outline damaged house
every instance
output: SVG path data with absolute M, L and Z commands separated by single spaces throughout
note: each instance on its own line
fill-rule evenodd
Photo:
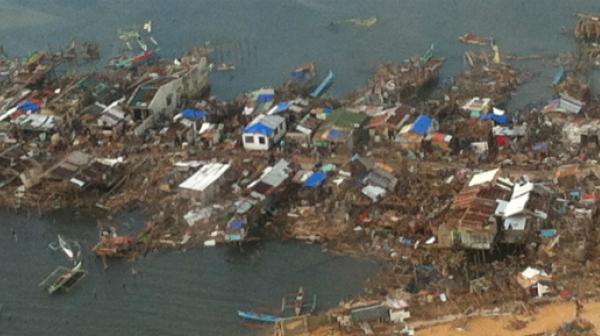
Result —
M 144 121 L 136 130 L 137 135 L 143 134 L 148 128 L 152 127 L 161 114 L 170 118 L 181 106 L 184 99 L 201 95 L 207 86 L 208 80 L 208 68 L 204 59 L 204 61 L 188 70 L 169 76 L 159 77 L 146 82 L 137 87 L 127 102 L 127 106 L 131 113 L 134 121 Z
M 288 161 L 281 159 L 275 165 L 267 167 L 259 178 L 248 185 L 247 190 L 250 193 L 236 202 L 234 215 L 227 224 L 224 238 L 226 242 L 240 242 L 244 240 L 249 232 L 254 226 L 258 225 L 263 215 L 272 211 L 276 206 L 280 202 L 287 196 L 286 192 L 292 172 L 293 172 Z
M 467 249 L 482 250 L 489 250 L 494 245 L 498 231 L 498 222 L 494 216 L 497 208 L 496 200 L 504 198 L 510 191 L 510 187 L 505 185 L 505 180 L 500 177 L 500 169 L 495 169 L 474 175 L 466 186 L 456 195 L 445 221 L 438 229 L 439 246 L 448 248 L 456 246 Z

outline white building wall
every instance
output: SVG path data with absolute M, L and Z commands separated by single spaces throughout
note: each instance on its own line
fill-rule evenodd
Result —
M 272 143 L 271 138 L 267 136 L 262 134 L 254 133 L 243 133 L 242 137 L 243 143 L 244 148 L 248 150 L 267 150 L 271 147 L 270 146 Z M 247 137 L 252 137 L 253 141 L 251 142 L 247 142 Z M 262 137 L 265 141 L 264 145 L 263 143 L 262 145 L 259 141 Z
M 148 106 L 153 114 L 159 113 L 163 113 L 169 116 L 173 115 L 177 109 L 177 105 L 180 101 L 181 97 L 181 93 L 183 90 L 183 85 L 181 77 L 180 79 L 175 79 L 169 83 L 165 84 L 158 89 L 154 97 Z M 167 104 L 167 98 L 171 94 L 171 99 L 170 104 Z

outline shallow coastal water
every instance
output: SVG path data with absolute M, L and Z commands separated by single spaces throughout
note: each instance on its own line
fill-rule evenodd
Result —
M 223 98 L 231 98 L 245 90 L 282 83 L 297 64 L 315 61 L 321 70 L 332 69 L 336 72 L 336 81 L 332 89 L 332 94 L 342 94 L 364 84 L 375 67 L 382 62 L 399 62 L 408 57 L 424 52 L 433 42 L 438 55 L 448 59 L 441 79 L 454 75 L 463 68 L 462 54 L 469 48 L 480 48 L 458 44 L 457 37 L 467 32 L 494 37 L 503 51 L 511 54 L 526 55 L 536 54 L 553 55 L 573 50 L 574 40 L 571 34 L 560 34 L 563 27 L 571 31 L 576 22 L 575 12 L 600 13 L 600 2 L 592 0 L 547 0 L 543 1 L 499 0 L 482 1 L 478 0 L 247 0 L 198 0 L 192 1 L 128 0 L 0 0 L 0 42 L 12 55 L 25 55 L 35 49 L 65 45 L 73 38 L 92 39 L 100 42 L 105 58 L 116 55 L 123 46 L 117 36 L 117 30 L 152 20 L 154 24 L 154 36 L 160 45 L 160 53 L 168 58 L 178 56 L 189 47 L 209 41 L 218 48 L 214 56 L 220 62 L 235 63 L 238 71 L 213 75 L 212 82 L 215 94 Z M 542 72 L 538 78 L 522 88 L 513 99 L 512 105 L 519 108 L 529 102 L 550 98 L 549 84 L 556 70 L 531 62 L 518 64 L 522 68 Z M 330 26 L 331 22 L 357 17 L 362 18 L 372 16 L 379 18 L 377 24 L 370 28 L 347 25 Z M 106 63 L 97 64 L 98 70 Z
M 267 242 L 248 247 L 242 252 L 236 248 L 208 248 L 198 250 L 150 253 L 137 261 L 112 261 L 109 270 L 103 271 L 102 262 L 89 252 L 97 240 L 97 219 L 94 214 L 61 211 L 41 218 L 2 213 L 0 219 L 0 306 L 0 335 L 61 335 L 65 336 L 118 334 L 123 335 L 234 335 L 256 334 L 256 331 L 242 328 L 236 314 L 237 309 L 248 310 L 260 307 L 280 307 L 282 296 L 303 285 L 308 292 L 317 294 L 319 307 L 324 309 L 361 292 L 367 278 L 375 274 L 378 267 L 374 262 L 330 255 L 322 252 L 319 247 L 293 243 Z M 65 295 L 50 296 L 37 284 L 59 265 L 70 266 L 64 254 L 50 250 L 47 244 L 55 240 L 58 233 L 68 239 L 77 239 L 84 250 L 83 264 L 90 274 Z M 140 215 L 125 214 L 115 219 L 125 227 L 131 227 L 140 223 Z

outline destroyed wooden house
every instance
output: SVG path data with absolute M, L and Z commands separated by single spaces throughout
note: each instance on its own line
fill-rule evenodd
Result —
M 0 154 L 0 189 L 7 186 L 20 182 L 27 190 L 39 182 L 43 171 L 42 165 L 34 158 L 29 156 L 19 143 L 3 150 Z
M 102 136 L 109 137 L 124 133 L 125 129 L 131 120 L 128 114 L 122 105 L 125 98 L 121 98 L 107 105 L 97 102 L 88 106 L 81 111 L 79 118 L 79 120 L 84 128 L 84 133 L 89 134 L 93 134 L 96 136 Z
M 313 142 L 316 146 L 329 148 L 330 150 L 341 154 L 346 153 L 351 154 L 359 150 L 369 142 L 368 130 L 364 126 L 367 122 L 369 118 L 364 112 L 355 112 L 345 109 L 337 109 L 330 113 L 327 118 L 328 122 L 320 127 L 313 137 Z
M 242 242 L 253 228 L 259 225 L 262 220 L 276 209 L 281 202 L 285 202 L 290 197 L 289 190 L 290 185 L 289 181 L 293 171 L 288 161 L 281 159 L 275 165 L 267 167 L 259 178 L 248 185 L 245 196 L 238 200 L 235 205 L 235 212 L 233 216 L 229 221 L 225 229 L 225 242 Z
M 459 74 L 456 78 L 455 83 L 456 90 L 452 91 L 451 96 L 458 100 L 466 100 L 475 97 L 489 97 L 496 105 L 505 103 L 510 99 L 511 93 L 519 86 L 519 72 L 511 66 L 504 64 L 493 64 L 489 66 L 476 66 Z
M 500 243 L 515 244 L 524 244 L 531 240 L 535 233 L 544 228 L 543 226 L 548 217 L 552 192 L 545 186 L 526 181 L 521 183 L 514 183 L 512 193 L 509 200 L 497 200 L 498 205 L 496 209 L 495 214 L 501 218 L 502 223 L 500 239 Z
M 405 105 L 400 105 L 382 111 L 371 117 L 365 127 L 369 130 L 369 135 L 373 143 L 389 142 L 395 139 L 401 129 L 410 118 L 410 113 L 415 109 Z
M 588 15 L 579 14 L 580 18 L 576 25 L 575 30 L 575 37 L 580 40 L 588 41 L 593 42 L 597 42 L 600 38 L 600 17 Z
M 226 185 L 231 181 L 233 174 L 230 163 L 223 163 L 215 162 L 205 164 L 192 175 L 180 184 L 179 185 L 179 189 L 182 194 L 187 197 L 203 204 L 207 204 L 219 198 Z
M 437 78 L 445 60 L 441 58 L 430 58 L 426 60 L 414 58 L 404 63 L 396 64 L 385 64 L 378 67 L 373 77 L 369 80 L 367 92 L 368 101 L 389 104 L 394 104 L 418 94 L 426 86 Z
M 497 208 L 496 200 L 504 198 L 509 193 L 510 189 L 499 176 L 500 170 L 496 169 L 474 175 L 470 181 L 456 196 L 449 212 L 446 217 L 445 222 L 438 227 L 438 239 L 440 247 L 458 247 L 477 250 L 490 250 L 496 242 L 496 236 L 498 232 L 498 222 L 494 216 Z
M 37 52 L 32 55 L 17 69 L 13 71 L 11 80 L 14 83 L 28 87 L 33 87 L 40 84 L 51 74 L 54 69 L 54 65 L 48 57 L 47 53 L 41 52 Z
M 218 118 L 212 113 L 199 109 L 186 108 L 173 118 L 174 123 L 167 128 L 161 130 L 160 135 L 168 139 L 168 141 L 183 141 L 185 136 L 185 141 L 189 144 L 202 144 L 207 148 L 211 148 L 222 140 L 224 124 L 220 123 L 213 123 L 209 120 L 214 120 Z
M 286 143 L 303 147 L 308 147 L 311 145 L 313 136 L 317 131 L 322 123 L 322 121 L 318 119 L 311 114 L 305 114 L 300 121 L 298 121 L 294 128 L 286 133 Z
M 563 126 L 562 128 L 563 138 L 566 143 L 574 145 L 583 145 L 594 144 L 598 145 L 600 138 L 600 119 L 573 118 L 570 120 L 562 120 Z
M 81 190 L 86 189 L 94 189 L 103 191 L 107 191 L 118 183 L 125 176 L 125 168 L 122 159 L 99 159 L 90 154 L 79 151 L 73 151 L 44 173 L 44 178 L 48 180 L 68 182 L 71 187 Z

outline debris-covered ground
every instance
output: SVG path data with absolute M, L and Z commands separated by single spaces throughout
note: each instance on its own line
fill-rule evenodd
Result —
M 598 297 L 600 266 L 597 206 L 600 184 L 600 102 L 584 76 L 597 65 L 598 17 L 581 16 L 575 32 L 579 47 L 573 54 L 543 65 L 561 64 L 551 86 L 554 99 L 519 112 L 505 110 L 511 95 L 533 75 L 520 72 L 516 56 L 504 58 L 495 40 L 466 33 L 460 41 L 481 46 L 465 54 L 465 69 L 451 80 L 437 81 L 445 59 L 436 56 L 434 47 L 402 63 L 380 65 L 367 85 L 340 99 L 327 96 L 327 90 L 336 81 L 334 72 L 320 71 L 312 62 L 298 67 L 284 84 L 244 93 L 232 101 L 221 101 L 210 95 L 208 71 L 236 71 L 228 64 L 212 64 L 210 47 L 194 47 L 179 59 L 161 59 L 148 26 L 119 36 L 131 51 L 111 60 L 107 71 L 81 74 L 66 73 L 60 69 L 70 62 L 94 62 L 101 52 L 94 42 L 74 43 L 59 53 L 40 51 L 23 60 L 11 59 L 8 51 L 0 50 L 0 202 L 3 207 L 41 212 L 63 207 L 97 207 L 110 214 L 142 207 L 149 213 L 147 224 L 133 236 L 119 236 L 119 222 L 102 227 L 95 251 L 109 267 L 111 258 L 140 256 L 147 249 L 203 248 L 220 244 L 235 245 L 262 238 L 299 240 L 322 245 L 333 253 L 376 258 L 384 266 L 361 296 L 317 317 L 309 316 L 302 328 L 341 334 L 412 334 L 432 322 L 452 318 L 458 329 L 468 329 L 465 318 L 500 315 L 507 335 L 520 334 L 534 323 L 545 302 L 565 301 L 577 306 Z M 532 329 L 530 334 L 593 335 L 594 320 L 555 317 L 551 330 Z M 277 333 L 289 335 L 298 318 L 276 322 Z

